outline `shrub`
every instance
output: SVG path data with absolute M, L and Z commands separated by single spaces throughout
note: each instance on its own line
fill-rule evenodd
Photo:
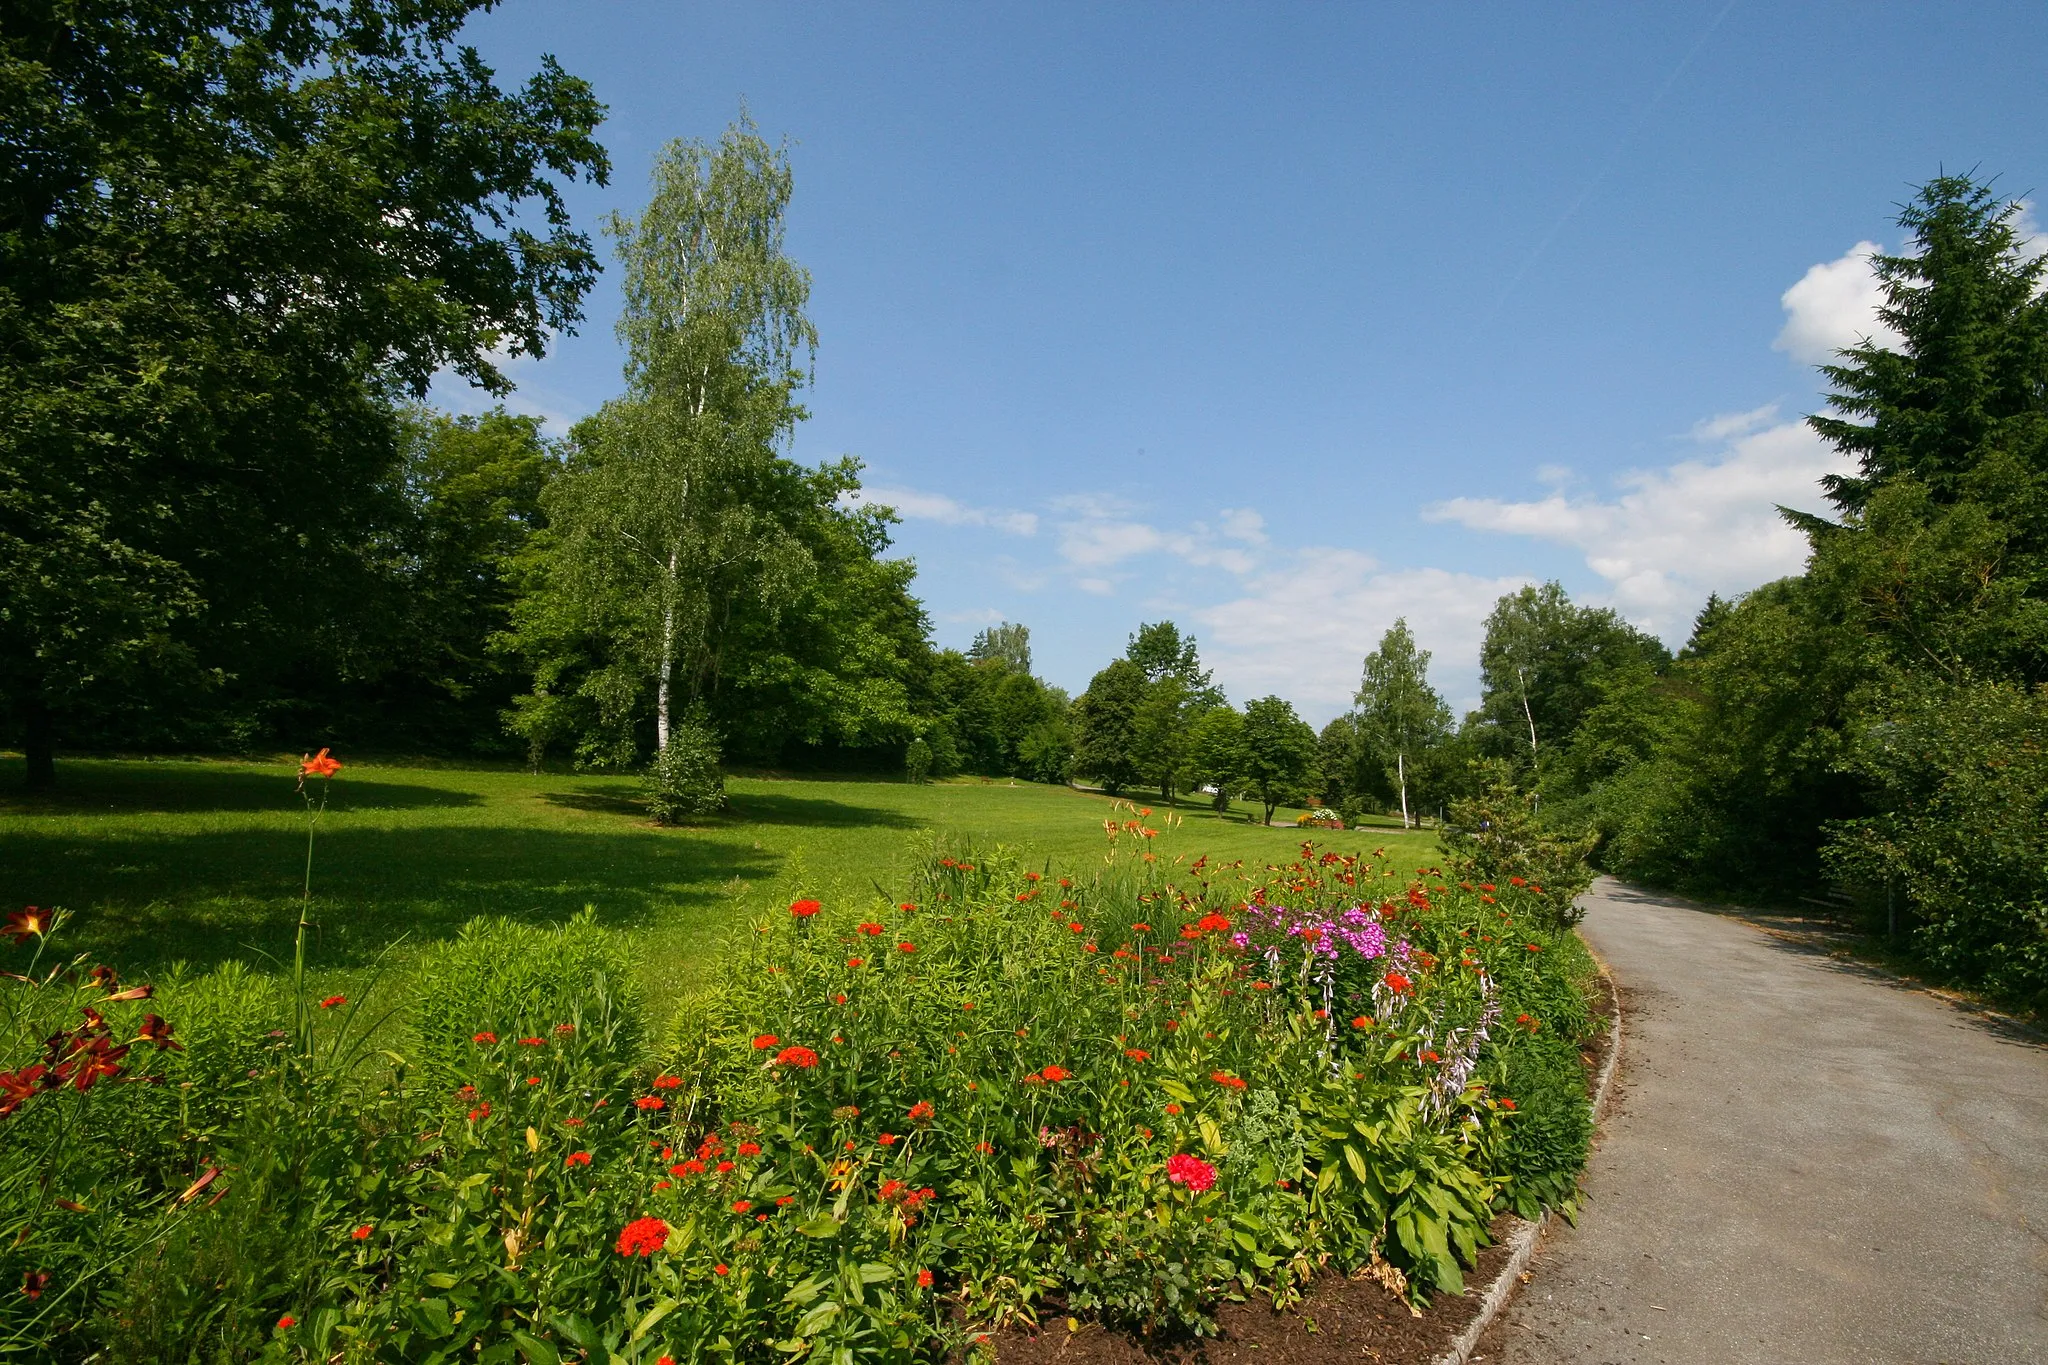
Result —
M 1447 871 L 1466 882 L 1524 887 L 1541 901 L 1553 923 L 1561 928 L 1575 925 L 1584 915 L 1575 902 L 1594 880 L 1588 857 L 1597 842 L 1597 835 L 1560 833 L 1545 826 L 1536 816 L 1533 797 L 1517 788 L 1508 764 L 1495 759 L 1484 765 L 1485 780 L 1478 794 L 1451 804 L 1442 840 L 1448 855 Z
M 933 763 L 933 753 L 930 745 L 920 736 L 912 739 L 905 749 L 905 779 L 913 783 L 922 783 L 929 780 Z
M 658 824 L 673 825 L 692 819 L 716 814 L 725 808 L 726 798 L 718 737 L 703 717 L 691 715 L 672 728 L 667 745 L 657 752 L 642 781 L 650 815 Z

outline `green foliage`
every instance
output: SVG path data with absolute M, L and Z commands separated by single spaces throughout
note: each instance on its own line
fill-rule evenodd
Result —
M 164 731 L 197 692 L 230 684 L 246 715 L 279 700 L 294 674 L 346 654 L 385 600 L 378 550 L 403 505 L 392 485 L 398 439 L 389 397 L 448 369 L 502 392 L 492 350 L 538 355 L 550 331 L 573 325 L 597 267 L 586 239 L 568 226 L 561 182 L 607 176 L 606 157 L 591 135 L 603 112 L 587 86 L 547 59 L 524 87 L 507 92 L 456 34 L 474 3 L 187 6 L 94 3 L 13 11 L 0 46 L 0 116 L 18 164 L 0 221 L 0 571 L 0 707 L 32 754 L 31 777 L 49 784 L 58 729 L 68 724 L 131 734 Z M 302 307 L 309 281 L 319 281 L 320 307 Z
M 645 776 L 646 801 L 650 814 L 657 824 L 671 825 L 721 812 L 727 803 L 717 735 L 700 713 L 685 716 L 671 732 L 668 744 L 656 754 Z
M 1516 886 L 1539 901 L 1551 923 L 1564 929 L 1576 924 L 1584 913 L 1575 903 L 1594 878 L 1587 859 L 1598 837 L 1592 833 L 1570 835 L 1558 833 L 1537 820 L 1533 796 L 1516 785 L 1512 767 L 1503 760 L 1488 760 L 1484 766 L 1484 780 L 1480 793 L 1452 805 L 1443 838 L 1450 874 L 1470 882 Z
M 482 1030 L 509 1039 L 547 1034 L 555 1025 L 580 1020 L 610 1037 L 620 1059 L 630 1065 L 639 1055 L 642 1037 L 636 981 L 620 943 L 599 929 L 593 914 L 587 912 L 556 927 L 539 927 L 486 918 L 473 921 L 453 940 L 422 951 L 412 972 L 415 999 L 408 1021 L 411 1062 L 430 1085 L 454 1087 L 467 1075 L 475 1051 L 471 1036 Z
M 1843 765 L 1871 785 L 1881 814 L 1834 823 L 1825 853 L 1832 871 L 1863 892 L 1865 903 L 1881 916 L 1890 897 L 1902 899 L 1915 943 L 1926 960 L 1952 979 L 1974 982 L 2037 1010 L 2048 1007 L 2048 690 L 1980 680 L 1951 683 L 1922 680 L 1902 683 L 1875 698 L 1855 728 Z
M 196 1193 L 135 1168 L 120 1111 L 170 1088 L 103 1084 L 79 1095 L 61 1135 L 78 1156 L 60 1186 L 99 1216 L 48 1218 L 0 1251 L 1 1270 L 102 1268 L 98 1279 L 52 1279 L 48 1299 L 0 1298 L 0 1334 L 41 1360 L 590 1357 L 905 1362 L 949 1350 L 1061 1293 L 1070 1309 L 1163 1332 L 1210 1330 L 1217 1302 L 1259 1287 L 1290 1298 L 1321 1263 L 1407 1278 L 1414 1297 L 1458 1288 L 1496 1209 L 1571 1188 L 1543 1127 L 1517 1143 L 1521 1115 L 1583 1099 L 1583 1081 L 1515 1060 L 1536 1038 L 1583 1028 L 1567 948 L 1508 895 L 1497 906 L 1418 880 L 1385 905 L 1356 907 L 1355 884 L 1383 885 L 1390 870 L 1352 855 L 1304 855 L 1270 874 L 1294 903 L 1339 908 L 1389 938 L 1345 978 L 1347 1024 L 1326 1017 L 1317 958 L 1298 937 L 1239 951 L 1221 912 L 1266 897 L 1267 878 L 1155 856 L 1156 836 L 1127 806 L 1110 861 L 1059 882 L 1003 848 L 937 854 L 916 872 L 914 901 L 792 906 L 728 942 L 717 983 L 678 1018 L 662 1069 L 646 1066 L 639 1001 L 619 988 L 626 963 L 587 918 L 549 931 L 481 920 L 417 964 L 403 1059 L 365 1048 L 361 1004 L 330 998 L 302 1052 L 264 1027 L 283 1002 L 230 975 L 178 988 L 205 1028 L 191 1035 L 195 1089 L 248 1060 L 231 1124 L 189 1160 L 217 1171 Z M 51 1092 L 1 1120 L 0 1191 L 33 1191 L 50 1155 L 17 1139 L 70 1092 Z M 12 982 L 1 1062 L 14 1067 L 50 1020 L 20 1015 L 30 988 Z M 1470 1028 L 1526 1001 L 1545 1015 L 1536 1028 Z
M 912 739 L 905 749 L 905 775 L 907 780 L 913 783 L 922 783 L 930 780 L 934 759 L 932 748 L 921 735 Z
M 1483 695 L 1479 710 L 1469 722 L 1486 755 L 1511 759 L 1518 767 L 1542 769 L 1538 758 L 1546 748 L 1566 742 L 1596 698 L 1596 681 L 1604 672 L 1644 663 L 1660 668 L 1669 658 L 1662 644 L 1629 625 L 1610 609 L 1580 607 L 1572 603 L 1559 584 L 1550 582 L 1501 597 L 1488 619 L 1480 659 Z
M 1271 824 L 1273 811 L 1283 802 L 1303 797 L 1314 783 L 1318 741 L 1314 730 L 1297 717 L 1290 703 L 1274 695 L 1246 703 L 1242 726 L 1243 784 L 1264 806 L 1264 823 Z
M 1383 636 L 1377 649 L 1365 657 L 1361 684 L 1355 699 L 1354 732 L 1361 754 L 1350 757 L 1345 767 L 1355 770 L 1371 756 L 1385 765 L 1391 760 L 1393 781 L 1405 827 L 1410 818 L 1408 765 L 1445 743 L 1452 727 L 1449 708 L 1426 680 L 1430 653 L 1417 648 L 1405 618 L 1398 618 Z
M 1002 622 L 978 632 L 967 653 L 968 661 L 978 664 L 999 664 L 1013 674 L 1031 675 L 1031 651 L 1028 626 L 1016 623 Z
M 1127 659 L 1117 659 L 1095 675 L 1086 691 L 1075 701 L 1075 749 L 1073 767 L 1077 775 L 1093 779 L 1112 795 L 1138 784 L 1145 775 L 1137 760 L 1137 728 L 1139 711 L 1150 688 L 1144 669 Z

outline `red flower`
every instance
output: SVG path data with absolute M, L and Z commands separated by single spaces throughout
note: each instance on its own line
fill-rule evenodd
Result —
M 792 903 L 789 908 L 792 915 L 798 918 L 811 918 L 820 912 L 821 904 L 816 899 L 801 899 Z
M 491 1106 L 487 1101 L 468 1112 L 468 1119 L 473 1122 L 489 1117 L 492 1111 Z
M 287 1314 L 280 1317 L 276 1325 L 279 1331 L 289 1330 L 297 1325 L 297 1320 L 292 1316 Z
M 917 952 L 917 946 L 913 943 L 907 942 L 899 942 L 898 947 L 899 951 L 908 954 Z
M 655 1078 L 652 1083 L 653 1088 L 663 1090 L 671 1090 L 680 1087 L 682 1083 L 681 1078 L 667 1075 L 662 1075 Z
M 777 1198 L 775 1203 L 778 1208 L 785 1207 L 794 1202 L 794 1196 L 785 1195 Z
M 331 757 L 328 747 L 323 747 L 316 755 L 302 758 L 300 773 L 302 777 L 330 778 L 341 769 L 342 765 Z
M 21 1292 L 32 1301 L 39 1299 L 47 1287 L 50 1278 L 46 1272 L 32 1271 L 25 1272 Z
M 518 1040 L 521 1045 L 532 1047 L 542 1047 L 546 1045 L 546 1039 L 538 1036 L 523 1037 Z
M 929 1101 L 919 1100 L 909 1110 L 907 1116 L 910 1121 L 920 1123 L 927 1122 L 933 1117 L 935 1112 L 934 1107 Z
M 154 1043 L 159 1051 L 166 1050 L 183 1050 L 183 1045 L 172 1039 L 171 1034 L 173 1025 L 159 1016 L 152 1013 L 145 1015 L 139 1031 L 141 1040 L 146 1040 Z
M 1047 1082 L 1059 1082 L 1070 1078 L 1072 1073 L 1066 1069 L 1057 1065 L 1048 1065 L 1038 1074 Z
M 978 1153 L 985 1155 L 992 1155 L 995 1151 L 994 1146 L 985 1140 L 976 1142 L 975 1149 Z
M 1167 1169 L 1168 1178 L 1171 1183 L 1183 1185 L 1195 1193 L 1203 1193 L 1214 1186 L 1216 1178 L 1215 1168 L 1207 1162 L 1188 1154 L 1176 1154 L 1168 1158 Z
M 325 998 L 320 1001 L 320 1007 L 324 1009 L 331 1009 L 346 1003 L 345 995 L 337 994 Z
M 841 992 L 833 997 L 834 1004 L 844 1006 L 848 1001 L 848 996 Z
M 1396 994 L 1406 994 L 1412 989 L 1412 982 L 1403 974 L 1396 972 L 1388 972 L 1383 979 L 1385 984 Z
M 1516 1102 L 1510 1098 L 1503 1097 L 1498 1101 L 1501 1108 L 1512 1111 L 1516 1109 Z
M 743 1214 L 749 1211 L 752 1207 L 751 1201 L 742 1199 L 734 1202 L 731 1206 L 732 1211 L 739 1214 Z
M 1521 887 L 1527 885 L 1526 880 L 1519 876 L 1511 876 L 1510 880 L 1510 884 L 1517 887 Z
M 1196 928 L 1204 932 L 1215 933 L 1228 933 L 1233 924 L 1228 918 L 1216 913 L 1211 913 L 1203 916 L 1196 924 Z
M 917 1284 L 920 1289 L 928 1289 L 932 1286 L 934 1279 L 933 1273 L 928 1269 L 920 1269 L 917 1278 Z
M 664 1246 L 671 1232 L 668 1224 L 656 1217 L 643 1217 L 627 1224 L 619 1236 L 616 1247 L 618 1254 L 627 1257 L 635 1256 L 650 1257 Z
M 1242 1090 L 1246 1089 L 1246 1082 L 1241 1079 L 1227 1073 L 1219 1071 L 1212 1073 L 1210 1079 L 1218 1085 L 1229 1089 Z
M 877 1140 L 879 1144 L 886 1147 L 894 1145 L 898 1140 L 897 1136 L 891 1133 L 885 1132 L 880 1134 Z
M 561 1023 L 554 1026 L 553 1031 L 556 1035 L 572 1035 L 576 1030 L 576 1026 L 572 1023 Z
M 719 1276 L 723 1277 L 729 1275 L 729 1267 L 723 1263 L 714 1264 L 714 1273 Z
M 564 1163 L 565 1167 L 572 1167 L 579 1166 L 588 1167 L 591 1162 L 591 1154 L 587 1151 L 577 1151 L 566 1155 Z
M 373 1225 L 365 1224 L 357 1226 L 351 1233 L 352 1239 L 359 1242 L 367 1240 L 374 1234 Z
M 777 1035 L 771 1034 L 763 1034 L 755 1037 L 752 1041 L 753 1050 L 765 1050 L 776 1047 L 780 1041 Z
M 638 1098 L 634 1101 L 636 1107 L 644 1111 L 652 1111 L 659 1110 L 665 1107 L 665 1100 L 654 1096 L 645 1096 Z
M 121 1063 L 130 1048 L 126 1045 L 111 1046 L 106 1038 L 94 1038 L 91 1043 L 75 1053 L 56 1068 L 56 1076 L 69 1080 L 77 1091 L 83 1092 L 90 1089 L 102 1077 L 111 1079 L 121 1074 Z
M 1134 923 L 1131 927 L 1133 931 L 1141 933 L 1150 932 L 1151 926 L 1145 923 Z
M 1351 1021 L 1351 1026 L 1359 1029 L 1365 1029 L 1371 1026 L 1371 1019 L 1367 1016 L 1362 1015 L 1353 1018 Z
M 880 936 L 884 931 L 884 926 L 878 923 L 870 922 L 863 922 L 856 926 L 859 933 L 873 937 Z
M 848 967 L 854 969 L 858 969 L 864 966 L 864 959 L 858 958 L 850 958 L 847 963 Z
M 481 1045 L 489 1045 L 497 1043 L 498 1039 L 495 1033 L 488 1031 L 481 1031 L 473 1035 L 472 1042 Z
M 807 1069 L 817 1065 L 819 1059 L 816 1053 L 810 1049 L 799 1045 L 793 1045 L 780 1051 L 775 1058 L 776 1065 L 785 1065 L 803 1069 Z
M 1481 883 L 1479 890 L 1486 892 L 1493 892 L 1497 891 L 1497 885 L 1490 883 Z
M 1125 1050 L 1124 1055 L 1133 1060 L 1142 1062 L 1150 1059 L 1151 1054 L 1143 1049 L 1130 1048 Z
M 51 920 L 50 913 L 30 905 L 22 910 L 9 912 L 4 925 L 0 925 L 0 933 L 11 937 L 16 945 L 24 944 L 28 938 L 45 936 L 49 931 Z

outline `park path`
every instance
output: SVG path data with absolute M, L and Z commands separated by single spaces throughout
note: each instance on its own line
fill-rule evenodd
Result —
M 1641 1362 L 1784 1365 L 2013 1365 L 2048 1362 L 2048 1051 L 2040 1041 L 1754 924 L 1602 878 L 1589 895 L 1583 934 L 1612 969 L 1626 1009 L 1619 1084 L 1590 1166 L 1579 1226 L 1552 1224 L 1523 1288 L 1474 1353 L 1485 1365 L 1548 1365 Z

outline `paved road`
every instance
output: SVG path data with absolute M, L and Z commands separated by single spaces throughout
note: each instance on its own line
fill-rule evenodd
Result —
M 1621 984 L 1627 1010 L 1619 1087 L 1589 1172 L 1581 1223 L 1548 1237 L 1518 1298 L 1485 1337 L 1477 1357 L 1492 1365 L 1629 1362 L 1875 1365 L 1880 1362 L 2036 1365 L 2048 1362 L 2048 1051 L 2033 1037 L 2003 1030 L 1927 995 L 1752 926 L 1604 879 L 1592 891 L 1584 932 Z

